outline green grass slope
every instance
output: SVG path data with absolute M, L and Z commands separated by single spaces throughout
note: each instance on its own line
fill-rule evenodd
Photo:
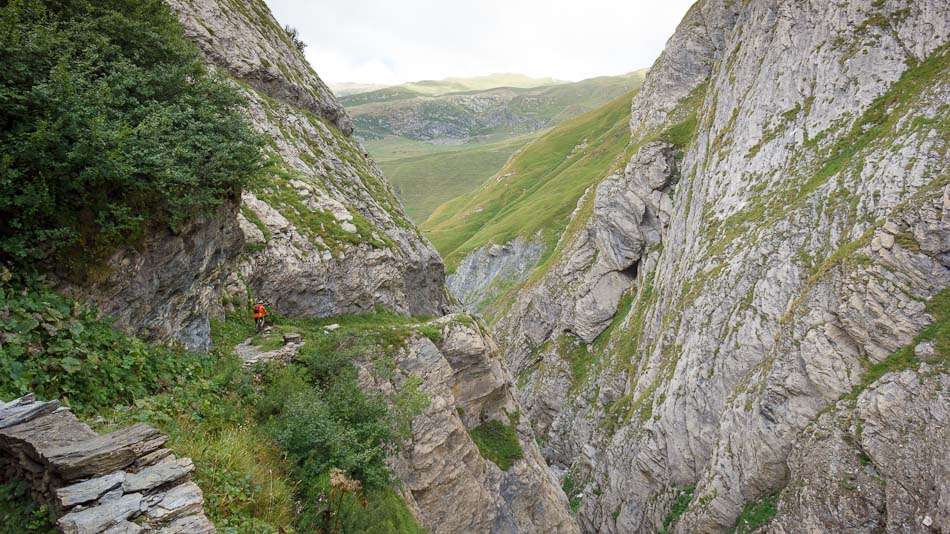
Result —
M 379 142 L 367 143 L 368 150 L 393 151 L 416 154 L 409 157 L 378 160 L 380 166 L 393 185 L 404 205 L 407 214 L 418 224 L 424 222 L 437 207 L 451 199 L 472 191 L 497 172 L 517 150 L 540 135 L 536 133 L 488 143 L 471 144 L 453 147 L 440 146 L 435 153 L 426 153 L 431 144 L 395 137 Z
M 453 271 L 466 254 L 489 243 L 504 243 L 519 235 L 530 236 L 540 232 L 549 256 L 567 225 L 569 216 L 586 189 L 623 164 L 623 156 L 629 140 L 629 103 L 635 92 L 631 91 L 600 108 L 565 122 L 525 147 L 494 177 L 477 190 L 443 204 L 420 226 L 444 257 L 448 270 Z

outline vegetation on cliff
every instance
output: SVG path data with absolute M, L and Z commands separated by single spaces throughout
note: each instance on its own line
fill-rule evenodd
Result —
M 53 259 L 60 269 L 78 268 L 92 259 L 100 258 L 121 244 L 137 242 L 148 225 L 166 225 L 176 229 L 239 193 L 241 187 L 262 168 L 261 142 L 240 113 L 241 98 L 234 87 L 206 70 L 195 47 L 183 37 L 181 26 L 162 0 L 136 2 L 72 0 L 55 1 L 20 0 L 6 3 L 0 9 L 0 55 L 3 65 L 0 81 L 0 260 L 25 263 Z
M 214 325 L 215 341 L 220 348 L 209 354 L 192 353 L 173 347 L 149 344 L 115 329 L 98 311 L 45 288 L 40 281 L 20 282 L 5 273 L 0 295 L 0 398 L 7 400 L 31 391 L 43 398 L 58 398 L 104 432 L 126 426 L 131 422 L 148 422 L 172 437 L 169 446 L 178 454 L 195 460 L 195 479 L 204 492 L 208 515 L 223 533 L 332 532 L 422 532 L 398 491 L 385 460 L 408 433 L 408 421 L 428 405 L 428 398 L 418 390 L 418 381 L 405 380 L 388 402 L 359 388 L 354 360 L 366 359 L 381 376 L 393 372 L 392 352 L 418 330 L 415 320 L 384 312 L 316 320 L 277 319 L 281 328 L 304 333 L 305 345 L 294 364 L 265 364 L 254 373 L 246 371 L 230 347 L 255 334 L 252 320 L 236 315 Z M 0 486 L 0 512 L 40 533 L 49 527 L 44 510 L 30 504 L 16 484 Z M 358 481 L 360 489 L 329 502 L 334 469 L 349 480 Z M 332 333 L 321 328 L 333 320 L 345 326 Z M 337 531 L 325 521 L 330 517 L 338 518 Z

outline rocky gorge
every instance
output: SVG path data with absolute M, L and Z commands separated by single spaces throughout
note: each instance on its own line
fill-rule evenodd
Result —
M 700 0 L 690 9 L 631 101 L 626 150 L 566 208 L 573 213 L 556 242 L 536 231 L 465 254 L 449 275 L 436 247 L 409 220 L 385 177 L 354 136 L 352 119 L 261 0 L 166 0 L 208 66 L 242 92 L 247 121 L 264 137 L 267 174 L 213 211 L 176 230 L 152 227 L 143 239 L 112 254 L 104 276 L 81 283 L 52 279 L 55 289 L 94 304 L 130 334 L 199 351 L 212 349 L 212 323 L 244 310 L 249 299 L 264 299 L 275 315 L 299 321 L 386 312 L 413 322 L 396 342 L 380 334 L 387 358 L 353 357 L 358 387 L 395 405 L 408 383 L 426 400 L 387 459 L 401 503 L 432 533 L 947 532 L 950 527 L 950 402 L 950 29 L 950 9 L 945 0 Z M 486 453 L 485 441 L 502 435 L 511 449 L 501 459 Z M 324 337 L 341 325 L 327 322 L 306 335 Z M 372 330 L 394 336 L 402 322 Z M 302 347 L 276 350 L 291 361 Z M 589 149 L 586 137 L 569 150 Z
M 946 447 L 946 394 L 946 335 L 950 190 L 948 186 L 948 10 L 944 1 L 789 2 L 708 0 L 693 5 L 632 102 L 630 158 L 624 168 L 596 181 L 579 201 L 572 220 L 547 261 L 521 271 L 519 288 L 495 313 L 493 331 L 519 384 L 519 397 L 543 445 L 544 457 L 582 483 L 578 520 L 583 532 L 726 532 L 763 509 L 770 520 L 755 524 L 764 532 L 944 532 L 950 523 L 947 473 L 923 457 Z M 484 251 L 464 258 L 453 278 L 471 279 Z M 477 285 L 460 294 L 479 294 Z

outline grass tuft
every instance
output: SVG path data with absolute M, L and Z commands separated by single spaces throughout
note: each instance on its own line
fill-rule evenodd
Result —
M 519 440 L 517 431 L 514 425 L 507 425 L 497 420 L 490 420 L 468 431 L 483 457 L 495 463 L 501 470 L 507 471 L 517 459 L 523 458 L 524 454 Z

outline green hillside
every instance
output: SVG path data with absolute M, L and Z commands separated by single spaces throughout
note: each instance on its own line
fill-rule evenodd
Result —
M 528 145 L 493 178 L 477 190 L 443 204 L 420 226 L 442 255 L 448 268 L 452 272 L 466 254 L 488 243 L 504 243 L 519 235 L 534 235 L 540 231 L 546 246 L 546 256 L 552 251 L 580 197 L 588 187 L 602 179 L 615 167 L 620 167 L 629 138 L 629 103 L 635 91 L 631 91 L 598 109 L 565 122 Z
M 381 140 L 391 135 L 424 141 L 446 138 L 465 142 L 472 138 L 495 134 L 520 135 L 557 124 L 569 118 L 597 108 L 617 97 L 640 86 L 647 71 L 641 70 L 618 76 L 604 76 L 571 83 L 525 87 L 501 83 L 510 80 L 487 77 L 478 80 L 484 83 L 492 82 L 501 84 L 489 88 L 471 89 L 460 83 L 451 91 L 453 84 L 440 82 L 435 90 L 427 84 L 436 82 L 420 82 L 342 97 L 341 101 L 353 118 L 358 137 L 367 140 Z M 471 81 L 470 86 L 481 85 Z
M 423 222 L 442 203 L 473 190 L 501 169 L 509 157 L 528 142 L 539 137 L 549 128 L 571 118 L 600 107 L 639 86 L 646 72 L 638 71 L 622 76 L 605 76 L 576 82 L 528 89 L 505 87 L 433 97 L 419 96 L 405 86 L 393 87 L 344 99 L 368 150 L 394 185 L 410 217 L 418 223 Z M 502 124 L 477 116 L 458 103 L 469 97 L 493 99 L 497 102 L 495 116 L 504 114 L 526 118 L 517 124 Z M 452 144 L 429 142 L 424 138 L 427 125 L 433 129 L 460 128 L 472 136 Z M 413 115 L 410 130 L 404 128 L 397 122 Z M 362 103 L 354 102 L 361 97 Z
M 392 136 L 384 140 L 366 143 L 368 150 L 373 153 L 383 171 L 395 188 L 397 194 L 403 202 L 407 214 L 418 224 L 423 222 L 437 207 L 451 199 L 472 191 L 497 172 L 518 149 L 539 136 L 540 132 L 487 143 L 476 143 L 459 146 L 441 146 Z

